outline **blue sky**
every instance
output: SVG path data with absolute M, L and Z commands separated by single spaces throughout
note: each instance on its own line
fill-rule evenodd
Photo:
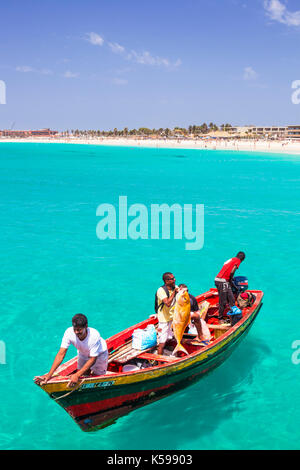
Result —
M 292 104 L 292 82 L 300 79 L 300 0 L 292 0 L 153 0 L 149 2 L 133 0 L 42 0 L 11 0 L 1 5 L 0 20 L 0 79 L 6 83 L 6 105 L 0 105 L 0 129 L 7 128 L 23 129 L 49 127 L 60 130 L 69 129 L 96 129 L 187 126 L 212 121 L 220 124 L 228 122 L 234 125 L 254 124 L 259 125 L 300 124 L 300 105 Z

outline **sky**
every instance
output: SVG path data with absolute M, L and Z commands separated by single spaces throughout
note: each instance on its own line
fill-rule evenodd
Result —
M 0 129 L 36 129 L 48 127 L 58 130 L 85 129 L 102 130 L 147 127 L 152 128 L 199 125 L 204 122 L 227 123 L 234 125 L 285 125 L 300 124 L 300 106 L 292 102 L 292 83 L 300 79 L 300 0 L 184 0 L 152 0 L 148 2 L 139 0 L 11 0 L 0 5 Z

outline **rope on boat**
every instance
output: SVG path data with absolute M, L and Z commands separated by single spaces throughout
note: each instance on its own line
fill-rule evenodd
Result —
M 85 380 L 86 379 L 82 379 L 78 385 L 78 386 L 73 388 L 72 390 L 68 392 L 63 395 L 56 398 L 52 398 L 56 401 L 60 400 L 60 399 L 65 397 L 69 395 L 75 391 L 79 389 Z

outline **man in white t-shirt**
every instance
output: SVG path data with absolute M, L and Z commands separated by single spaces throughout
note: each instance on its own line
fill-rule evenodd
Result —
M 78 383 L 79 379 L 82 375 L 87 375 L 91 373 L 94 375 L 102 375 L 106 374 L 108 362 L 108 352 L 106 343 L 97 330 L 93 328 L 88 327 L 88 322 L 86 316 L 82 314 L 76 314 L 72 319 L 72 326 L 65 331 L 60 348 L 57 354 L 49 373 L 44 376 L 36 378 L 36 382 L 40 384 L 44 384 L 48 382 L 57 368 L 59 367 L 63 360 L 70 345 L 73 344 L 78 351 L 78 355 L 77 372 L 71 375 L 69 386 L 74 386 Z

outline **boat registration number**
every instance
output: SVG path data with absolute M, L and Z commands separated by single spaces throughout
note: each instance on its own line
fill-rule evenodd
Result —
M 114 381 L 110 381 L 108 382 L 104 382 L 96 383 L 98 382 L 92 383 L 87 383 L 83 384 L 80 388 L 80 390 L 87 389 L 99 388 L 103 388 L 111 386 L 114 384 Z

